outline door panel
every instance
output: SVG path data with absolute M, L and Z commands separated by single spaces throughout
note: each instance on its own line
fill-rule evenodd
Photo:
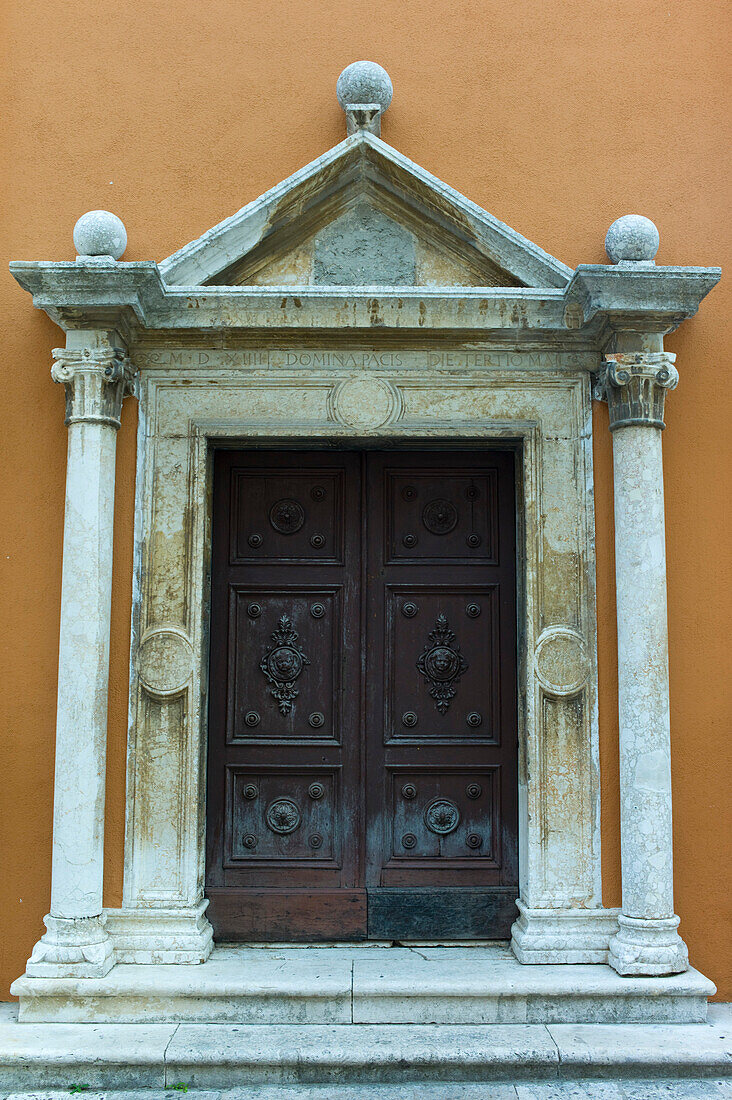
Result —
M 258 940 L 362 939 L 366 933 L 366 905 L 361 848 L 354 838 L 363 835 L 361 766 L 360 563 L 361 476 L 359 456 L 258 452 L 217 452 L 214 459 L 214 490 L 208 791 L 207 890 L 210 917 L 219 938 Z
M 367 741 L 367 888 L 369 896 L 369 935 L 395 939 L 473 936 L 479 926 L 483 936 L 507 936 L 516 911 L 517 849 L 515 526 L 512 455 L 487 452 L 470 456 L 435 452 L 431 454 L 372 454 L 367 462 L 366 493 L 368 501 L 366 737 Z
M 514 916 L 517 887 L 517 827 L 515 522 L 512 455 L 492 452 L 311 453 L 217 452 L 214 462 L 207 862 L 209 913 L 218 939 L 281 940 L 492 938 L 507 936 Z

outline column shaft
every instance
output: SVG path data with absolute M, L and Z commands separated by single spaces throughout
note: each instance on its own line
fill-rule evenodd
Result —
M 123 397 L 131 382 L 129 363 L 107 334 L 69 333 L 70 348 L 55 351 L 54 379 L 65 385 L 68 437 L 56 732 L 51 912 L 43 919 L 48 931 L 35 946 L 26 970 L 29 977 L 101 977 L 114 965 L 114 956 L 103 918 L 103 855 L 110 613 L 111 606 L 116 435 Z
M 613 436 L 619 696 L 622 898 L 619 930 L 610 943 L 609 962 L 619 973 L 629 975 L 671 974 L 688 968 L 688 951 L 677 933 L 678 921 L 673 904 L 673 852 L 666 567 L 662 448 L 664 392 L 678 381 L 672 357 L 662 352 L 610 355 L 606 378 Z

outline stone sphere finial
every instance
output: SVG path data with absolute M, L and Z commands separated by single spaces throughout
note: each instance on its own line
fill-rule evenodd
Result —
M 345 110 L 349 105 L 378 103 L 382 112 L 386 111 L 392 100 L 393 88 L 391 80 L 385 69 L 377 63 L 363 60 L 348 65 L 341 73 L 337 82 L 336 91 L 339 104 Z
M 619 218 L 610 227 L 605 238 L 605 250 L 612 264 L 616 264 L 623 261 L 640 262 L 652 262 L 658 250 L 660 241 L 658 229 L 650 219 L 641 215 L 630 214 Z
M 111 256 L 118 261 L 127 247 L 127 234 L 123 222 L 114 214 L 104 210 L 92 210 L 81 216 L 76 223 L 73 232 L 73 241 L 79 256 Z

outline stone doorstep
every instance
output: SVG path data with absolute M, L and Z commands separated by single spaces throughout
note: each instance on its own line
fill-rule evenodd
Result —
M 732 1013 L 729 1006 L 713 1006 L 708 1023 L 685 1025 L 469 1025 L 461 1026 L 389 1025 L 194 1025 L 64 1024 L 24 1025 L 4 1014 L 0 1027 L 0 1090 L 68 1088 L 75 1084 L 107 1089 L 169 1088 L 181 1082 L 190 1088 L 282 1087 L 284 1096 L 297 1086 L 429 1086 L 495 1082 L 644 1079 L 729 1079 L 732 1075 Z
M 620 1079 L 606 1080 L 582 1079 L 510 1083 L 491 1082 L 487 1093 L 485 1082 L 450 1082 L 409 1084 L 307 1085 L 241 1086 L 217 1090 L 195 1090 L 195 1100 L 672 1100 L 732 1100 L 732 1079 L 691 1078 Z M 96 1090 L 83 1091 L 84 1100 L 171 1100 L 175 1093 L 170 1085 L 168 1089 Z M 0 1100 L 69 1100 L 69 1090 L 42 1089 L 43 1090 L 0 1093 Z
M 20 1021 L 31 1022 L 290 1024 L 387 1024 L 662 1023 L 702 1022 L 706 1018 L 707 998 L 715 992 L 714 985 L 695 970 L 669 977 L 622 978 L 606 965 L 521 965 L 505 947 L 335 948 L 218 948 L 198 966 L 117 964 L 104 979 L 19 978 L 10 991 L 20 997 Z

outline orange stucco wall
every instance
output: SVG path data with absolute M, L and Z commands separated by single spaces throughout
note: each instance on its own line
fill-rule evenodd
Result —
M 334 83 L 344 64 L 364 56 L 385 64 L 395 84 L 395 100 L 384 121 L 384 139 L 567 263 L 604 262 L 604 230 L 620 213 L 644 212 L 661 227 L 660 264 L 724 264 L 728 257 L 729 217 L 722 119 L 729 116 L 725 8 L 715 0 L 513 0 L 374 0 L 366 5 L 333 0 L 216 0 L 174 3 L 40 0 L 5 6 L 5 63 L 12 91 L 3 113 L 6 148 L 2 161 L 3 264 L 7 259 L 72 259 L 71 227 L 87 208 L 110 208 L 124 219 L 130 237 L 126 260 L 162 258 L 343 138 L 344 117 L 335 100 Z M 730 794 L 730 456 L 729 381 L 730 279 L 726 279 L 667 346 L 677 353 L 682 384 L 667 402 L 666 466 L 677 909 L 694 964 L 714 979 L 724 1000 L 732 998 L 732 963 L 725 947 L 732 901 Z M 2 730 L 0 738 L 0 997 L 23 968 L 49 903 L 56 672 L 65 464 L 63 392 L 49 380 L 50 350 L 62 336 L 6 273 L 0 273 L 0 299 L 4 324 L 0 385 Z M 106 903 L 120 904 L 136 408 L 127 401 L 119 434 L 109 728 Z M 595 409 L 605 904 L 620 903 L 611 454 L 606 411 Z

